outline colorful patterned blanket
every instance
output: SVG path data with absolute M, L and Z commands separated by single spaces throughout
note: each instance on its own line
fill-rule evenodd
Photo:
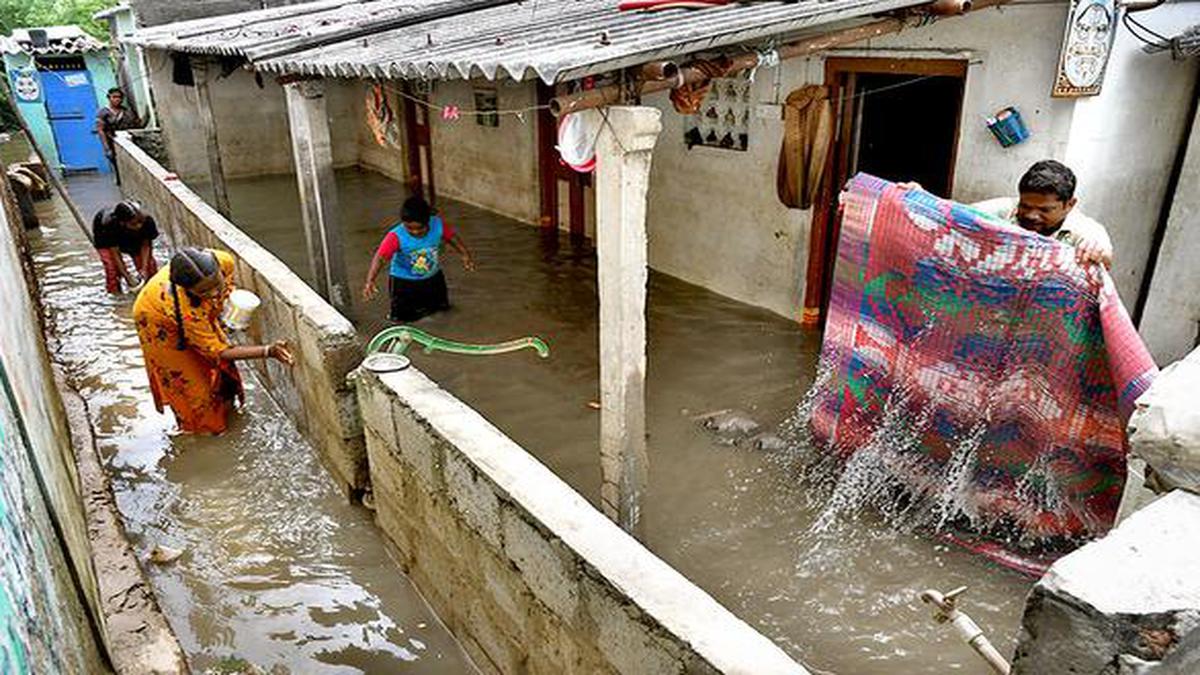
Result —
M 1107 531 L 1114 519 L 1124 481 L 1126 444 L 1124 422 L 1157 370 L 1103 269 L 1077 266 L 1071 247 L 993 219 L 969 207 L 862 174 L 852 179 L 841 198 L 843 214 L 834 283 L 822 353 L 822 370 L 814 396 L 810 425 L 816 440 L 851 465 L 857 454 L 871 453 L 872 465 L 886 467 L 891 480 L 904 489 L 906 508 L 937 514 L 937 525 L 967 521 L 973 530 L 1011 538 L 1014 528 L 1025 538 L 1087 537 Z

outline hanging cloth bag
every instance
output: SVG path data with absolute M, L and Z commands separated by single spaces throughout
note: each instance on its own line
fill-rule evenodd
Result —
M 819 189 L 832 141 L 833 131 L 833 114 L 828 87 L 819 85 L 808 85 L 793 92 L 787 97 L 784 107 L 784 120 L 785 134 L 780 156 L 777 177 L 777 190 L 780 201 L 790 208 L 809 209 Z

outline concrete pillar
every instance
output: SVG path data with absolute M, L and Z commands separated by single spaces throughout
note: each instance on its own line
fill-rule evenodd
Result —
M 661 130 L 661 112 L 649 107 L 613 107 L 605 110 L 603 125 L 597 140 L 596 200 L 597 208 L 596 234 L 600 305 L 600 342 L 602 509 L 625 529 L 636 535 L 640 516 L 640 500 L 647 482 L 644 385 L 646 366 L 645 310 L 648 273 L 647 269 L 646 200 L 653 147 Z
M 296 173 L 309 259 L 316 290 L 343 313 L 349 312 L 351 300 L 341 240 L 337 193 L 323 82 L 319 80 L 304 80 L 284 85 Z
M 214 195 L 214 207 L 225 217 L 230 217 L 229 199 L 222 164 L 218 134 L 213 111 L 209 87 L 210 67 L 209 61 L 203 57 L 193 56 L 191 60 L 194 81 L 198 97 L 198 111 L 206 143 L 206 151 L 209 164 L 209 176 Z

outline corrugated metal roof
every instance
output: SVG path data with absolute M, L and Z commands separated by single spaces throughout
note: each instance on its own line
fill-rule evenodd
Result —
M 14 29 L 11 36 L 0 36 L 0 51 L 11 54 L 23 53 L 38 56 L 75 55 L 106 50 L 106 45 L 84 32 L 80 27 L 73 25 L 40 28 Z M 31 30 L 42 30 L 46 32 L 47 44 L 42 47 L 34 46 L 30 33 Z
M 697 10 L 676 9 L 645 13 L 618 11 L 616 0 L 527 0 L 514 5 L 474 11 L 470 15 L 425 22 L 253 63 L 257 69 L 278 73 L 392 79 L 540 78 L 548 84 L 664 58 L 797 32 L 814 27 L 924 3 L 912 0 L 809 0 L 734 4 Z
M 239 56 L 255 60 L 397 27 L 517 1 L 513 0 L 320 0 L 316 2 L 291 5 L 167 24 L 137 31 L 128 41 L 147 47 L 190 53 Z

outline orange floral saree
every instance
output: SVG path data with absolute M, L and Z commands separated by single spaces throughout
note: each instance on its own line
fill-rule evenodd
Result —
M 163 412 L 164 404 L 173 410 L 181 431 L 192 433 L 221 433 L 226 429 L 228 416 L 234 401 L 242 396 L 242 383 L 235 363 L 221 360 L 219 354 L 232 346 L 219 320 L 226 299 L 233 288 L 234 259 L 228 252 L 213 250 L 218 260 L 225 283 L 223 292 L 214 298 L 198 298 L 178 287 L 177 292 L 186 346 L 181 350 L 169 275 L 169 265 L 162 268 L 147 282 L 134 303 L 133 314 L 154 401 L 158 411 Z

